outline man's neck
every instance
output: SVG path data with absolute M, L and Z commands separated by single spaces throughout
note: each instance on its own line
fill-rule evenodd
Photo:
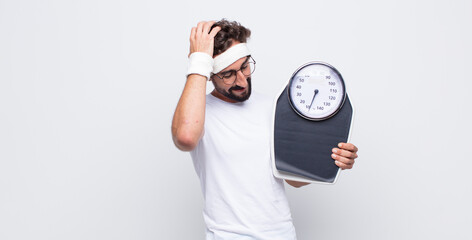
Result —
M 214 89 L 211 93 L 211 94 L 217 98 L 218 98 L 226 102 L 233 103 L 234 103 L 238 102 L 225 96 Z

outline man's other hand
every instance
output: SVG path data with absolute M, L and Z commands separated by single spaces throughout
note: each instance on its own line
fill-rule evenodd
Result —
M 346 169 L 351 169 L 355 163 L 355 159 L 358 157 L 357 153 L 358 149 L 356 146 L 351 143 L 339 143 L 337 148 L 333 148 L 332 151 L 333 152 L 331 156 L 335 160 L 335 164 L 343 170 Z

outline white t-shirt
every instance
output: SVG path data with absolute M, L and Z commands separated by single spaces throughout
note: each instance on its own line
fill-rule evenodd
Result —
M 272 100 L 254 92 L 247 101 L 239 103 L 229 103 L 208 94 L 206 98 L 206 108 L 204 130 L 204 135 L 197 146 L 191 153 L 195 169 L 200 181 L 205 203 L 203 213 L 207 228 L 207 240 L 222 239 L 295 240 L 296 236 L 282 180 L 275 178 L 272 173 L 270 154 L 270 139 L 272 104 Z

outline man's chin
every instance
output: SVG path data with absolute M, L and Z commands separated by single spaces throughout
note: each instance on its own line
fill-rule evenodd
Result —
M 244 91 L 237 93 L 236 92 L 231 90 L 229 95 L 227 97 L 231 99 L 236 101 L 241 102 L 248 100 L 250 96 L 250 91 L 249 93 L 248 89 L 245 89 Z

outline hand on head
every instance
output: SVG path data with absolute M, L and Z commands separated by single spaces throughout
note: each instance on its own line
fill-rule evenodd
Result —
M 214 38 L 221 29 L 222 28 L 218 26 L 211 29 L 211 28 L 215 23 L 215 21 L 210 21 L 206 22 L 199 22 L 196 27 L 191 28 L 190 41 L 190 50 L 189 55 L 195 52 L 201 52 L 209 54 L 211 56 L 213 56 Z

